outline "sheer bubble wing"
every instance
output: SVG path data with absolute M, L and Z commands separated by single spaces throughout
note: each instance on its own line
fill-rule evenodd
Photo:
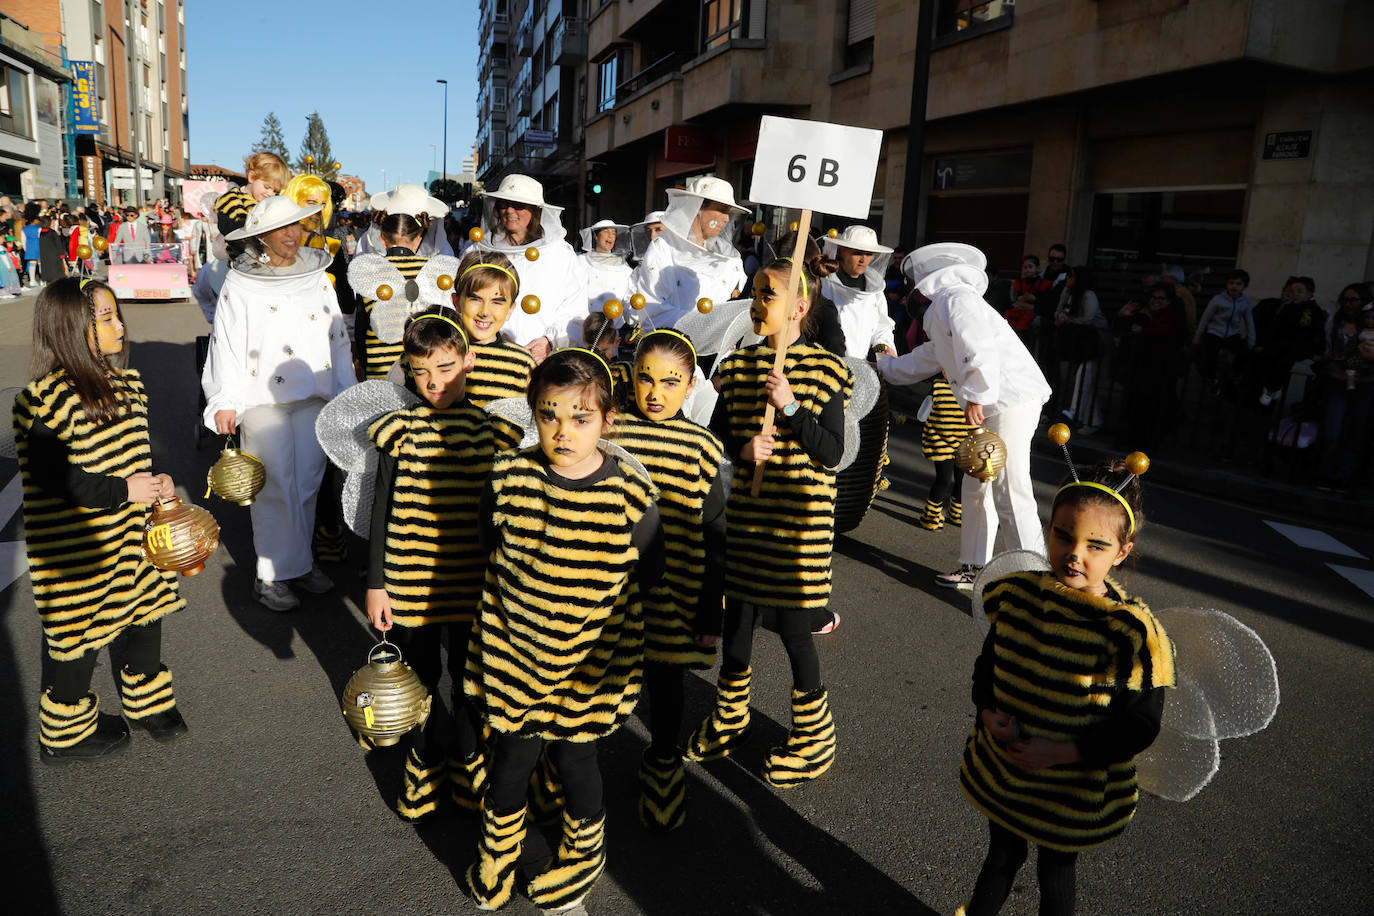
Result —
M 1047 559 L 1036 551 L 1025 549 L 1016 549 L 1006 551 L 995 556 L 986 564 L 973 583 L 971 615 L 981 643 L 991 628 L 984 609 L 984 592 L 989 585 L 996 580 L 1008 575 L 1019 572 L 1040 572 L 1047 571 L 1051 568 Z

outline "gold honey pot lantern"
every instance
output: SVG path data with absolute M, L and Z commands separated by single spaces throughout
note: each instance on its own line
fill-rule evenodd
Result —
M 178 572 L 185 578 L 203 571 L 206 559 L 217 549 L 219 541 L 219 525 L 207 510 L 193 504 L 182 504 L 178 497 L 172 496 L 155 503 L 145 528 L 142 540 L 142 551 L 150 564 L 161 570 Z
M 266 480 L 265 467 L 262 461 L 255 456 L 235 447 L 233 436 L 228 436 L 219 458 L 207 472 L 207 498 L 211 492 L 221 498 L 248 507 L 265 485 Z
M 995 480 L 1007 463 L 1007 450 L 1004 442 L 998 434 L 983 427 L 977 427 L 958 445 L 954 457 L 955 465 L 959 470 L 984 482 Z
M 431 709 L 432 698 L 412 668 L 404 662 L 398 647 L 384 639 L 369 650 L 366 664 L 354 673 L 345 688 L 341 704 L 344 717 L 350 727 L 379 747 L 393 746 L 412 728 L 425 722 Z

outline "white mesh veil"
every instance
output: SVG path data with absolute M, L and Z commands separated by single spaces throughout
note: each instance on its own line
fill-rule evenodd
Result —
M 662 221 L 665 212 L 660 210 L 648 213 L 641 222 L 634 224 L 630 230 L 631 245 L 633 256 L 638 259 L 642 259 L 652 238 L 664 229 Z
M 580 230 L 582 250 L 591 260 L 611 264 L 624 263 L 632 253 L 630 229 L 628 225 L 616 223 L 610 220 L 601 220 L 591 226 Z M 596 247 L 594 235 L 605 229 L 615 230 L 615 241 L 609 251 L 599 251 Z

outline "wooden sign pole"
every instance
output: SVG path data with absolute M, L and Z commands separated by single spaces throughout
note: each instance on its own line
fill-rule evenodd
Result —
M 791 315 L 800 292 L 803 264 L 812 216 L 811 209 L 803 209 L 798 221 L 796 242 L 791 257 L 791 267 L 786 288 L 786 322 L 774 338 L 775 358 L 773 369 L 781 374 L 784 370 L 787 347 L 795 327 Z M 775 418 L 775 407 L 765 396 L 765 410 L 760 434 L 767 435 L 772 430 Z M 750 490 L 751 496 L 757 497 L 760 493 L 765 461 L 758 461 L 755 467 Z

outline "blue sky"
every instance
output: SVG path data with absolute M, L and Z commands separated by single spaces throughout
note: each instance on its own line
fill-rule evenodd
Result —
M 240 0 L 236 3 L 199 1 L 185 5 L 191 154 L 193 164 L 214 163 L 240 171 L 269 111 L 275 111 L 293 157 L 297 154 L 310 112 L 319 111 L 342 172 L 363 178 L 371 194 L 383 189 L 383 168 L 387 185 L 424 182 L 431 167 L 443 168 L 443 88 L 435 79 L 448 79 L 448 171 L 456 174 L 471 149 L 476 130 L 478 0 L 407 0 L 387 2 L 348 0 L 309 4 Z

